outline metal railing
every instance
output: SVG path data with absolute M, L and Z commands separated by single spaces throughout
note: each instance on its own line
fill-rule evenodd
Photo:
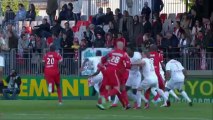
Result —
M 21 56 L 17 49 L 12 49 L 11 51 L 7 52 L 1 52 L 0 55 L 5 57 L 5 62 L 4 75 L 8 75 L 9 74 L 11 69 L 16 69 L 16 70 L 19 74 L 26 75 L 42 75 L 43 73 L 43 69 L 42 60 L 43 56 L 47 50 L 40 50 L 43 51 L 39 53 L 37 52 L 29 52 L 21 54 Z M 168 59 L 168 56 L 172 54 L 173 55 L 178 56 L 174 59 L 176 59 L 182 63 L 184 67 L 188 70 L 213 70 L 213 52 L 206 52 L 204 53 L 198 52 L 194 54 L 189 53 L 183 54 L 180 52 L 176 52 L 171 53 L 167 48 L 164 53 L 165 63 Z M 60 52 L 63 58 L 63 62 L 60 65 L 60 71 L 62 75 L 73 75 L 77 76 L 80 75 L 80 69 L 79 69 L 81 65 L 80 53 L 77 57 L 74 53 L 66 52 L 65 54 L 64 50 L 61 50 Z

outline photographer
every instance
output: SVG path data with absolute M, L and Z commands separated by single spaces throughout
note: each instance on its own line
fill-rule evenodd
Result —
M 3 89 L 3 96 L 6 98 L 4 99 L 11 100 L 15 100 L 17 95 L 18 94 L 20 93 L 21 77 L 16 74 L 18 73 L 14 70 L 12 70 L 10 74 L 6 79 L 6 81 L 8 85 L 6 89 Z M 11 93 L 11 97 L 10 95 Z

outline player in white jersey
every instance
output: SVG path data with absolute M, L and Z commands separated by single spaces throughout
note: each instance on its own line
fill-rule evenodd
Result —
M 144 79 L 141 83 L 141 88 L 144 92 L 145 91 L 150 88 L 151 88 L 151 91 L 154 96 L 156 96 L 158 92 L 161 96 L 162 96 L 164 100 L 164 105 L 163 103 L 162 108 L 163 106 L 167 106 L 167 100 L 168 100 L 163 91 L 164 90 L 159 89 L 158 84 L 158 79 L 154 69 L 154 64 L 152 60 L 150 59 L 149 58 L 149 52 L 143 52 L 142 57 L 143 55 L 142 64 L 141 62 L 142 68 L 142 74 L 144 78 Z M 147 104 L 148 100 L 145 99 L 143 95 L 142 98 Z
M 172 59 L 172 56 L 169 56 L 169 60 L 170 59 L 166 65 L 166 78 L 168 81 L 166 85 L 166 90 L 165 94 L 167 98 L 169 97 L 169 93 L 175 89 L 177 89 L 185 99 L 186 99 L 190 106 L 192 106 L 192 102 L 190 98 L 189 98 L 187 94 L 182 88 L 183 87 L 186 73 L 186 71 L 180 62 L 176 60 Z M 178 97 L 173 95 L 176 99 L 180 99 Z

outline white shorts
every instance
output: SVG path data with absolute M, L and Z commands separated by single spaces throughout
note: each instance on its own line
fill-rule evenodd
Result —
M 88 81 L 89 87 L 94 86 L 96 84 L 100 84 L 101 83 L 103 79 L 103 75 L 101 74 L 99 74 L 93 77 L 88 79 Z
M 146 90 L 145 91 L 150 88 L 159 88 L 158 83 L 158 81 L 154 80 L 149 80 L 145 79 L 141 82 L 141 86 L 140 84 L 142 90 Z
M 169 82 L 166 82 L 165 88 L 166 87 L 173 90 L 175 89 L 182 90 L 183 84 L 184 86 L 184 81 L 180 82 L 182 81 L 178 82 L 176 82 L 172 80 L 167 81 Z
M 132 72 L 130 71 L 128 79 L 126 83 L 126 86 L 131 87 L 133 89 L 138 89 L 140 85 L 141 81 L 141 73 L 139 71 L 135 72 Z

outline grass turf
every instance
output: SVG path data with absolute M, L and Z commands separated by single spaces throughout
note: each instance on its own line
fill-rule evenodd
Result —
M 90 100 L 77 101 L 73 100 L 65 101 L 62 106 L 58 106 L 57 101 L 51 100 L 24 100 L 10 101 L 0 100 L 0 120 L 143 120 L 199 120 L 213 120 L 213 104 L 196 104 L 195 103 L 193 107 L 189 107 L 186 103 L 174 103 L 170 108 L 166 108 L 154 107 L 154 105 L 151 105 L 150 109 L 146 110 L 143 109 L 137 110 L 132 109 L 125 111 L 120 107 L 114 108 L 108 110 L 102 111 L 96 108 L 95 105 L 96 101 Z

